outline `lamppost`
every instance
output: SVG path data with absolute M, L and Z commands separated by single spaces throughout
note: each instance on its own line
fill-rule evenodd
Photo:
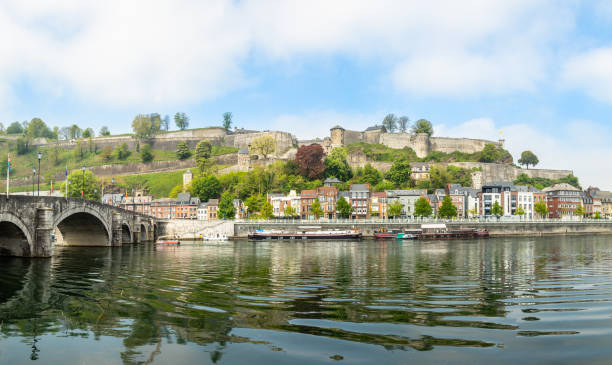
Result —
M 68 188 L 67 195 L 66 199 L 68 199 L 70 192 L 70 190 L 71 180 L 68 180 Z
M 83 164 L 82 169 L 82 173 L 83 171 L 82 178 L 83 178 L 82 181 L 82 198 L 84 201 L 84 196 L 85 180 L 85 167 Z
M 32 196 L 36 195 L 35 194 L 35 182 L 36 172 L 36 168 L 33 168 L 32 170 L 33 174 L 32 185 Z
M 97 195 L 97 189 L 98 188 L 94 189 L 94 195 Z
M 132 188 L 132 194 L 133 208 L 133 212 L 135 212 L 135 199 L 134 188 Z
M 38 172 L 38 196 L 40 196 L 40 167 L 42 154 L 39 150 L 38 155 L 38 167 L 39 165 Z

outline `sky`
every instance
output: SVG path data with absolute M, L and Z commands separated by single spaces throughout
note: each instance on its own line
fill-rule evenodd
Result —
M 609 119 L 612 109 L 612 2 L 608 1 L 406 1 L 317 0 L 105 1 L 59 0 L 53 1 L 3 0 L 0 4 L 0 120 L 4 125 L 38 117 L 50 125 L 66 126 L 74 123 L 97 130 L 105 124 L 114 133 L 130 133 L 133 116 L 144 112 L 172 116 L 177 110 L 190 116 L 190 127 L 220 125 L 223 112 L 232 111 L 235 127 L 289 131 L 301 139 L 327 136 L 333 124 L 360 131 L 381 121 L 387 113 L 409 116 L 411 122 L 424 117 L 433 123 L 435 136 L 503 139 L 516 161 L 523 150 L 531 150 L 541 159 L 538 168 L 573 170 L 585 187 L 591 185 L 612 191 L 612 169 L 608 168 L 612 153 L 612 123 Z

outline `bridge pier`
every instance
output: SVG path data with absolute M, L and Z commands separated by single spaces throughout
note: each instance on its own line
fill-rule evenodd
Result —
M 135 215 L 134 217 L 133 215 L 133 233 L 132 235 L 133 239 L 133 243 L 137 244 L 141 242 L 141 238 L 140 234 L 141 230 L 141 224 L 140 217 Z
M 121 214 L 116 212 L 113 212 L 112 217 L 112 233 L 111 246 L 121 246 L 122 244 L 122 238 L 123 234 L 122 229 Z
M 52 232 L 54 231 L 53 220 L 53 210 L 48 207 L 42 207 L 36 209 L 36 226 L 35 237 L 32 248 L 31 257 L 52 257 Z

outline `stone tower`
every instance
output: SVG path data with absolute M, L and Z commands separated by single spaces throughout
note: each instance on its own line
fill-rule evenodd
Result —
M 344 146 L 344 135 L 345 129 L 338 125 L 336 125 L 330 129 L 331 144 L 331 148 Z
M 183 189 L 187 189 L 188 185 L 191 184 L 193 177 L 193 175 L 189 168 L 183 175 Z
M 414 135 L 414 149 L 416 153 L 417 157 L 421 158 L 425 157 L 429 154 L 430 150 L 430 138 L 428 134 L 426 133 L 418 133 Z

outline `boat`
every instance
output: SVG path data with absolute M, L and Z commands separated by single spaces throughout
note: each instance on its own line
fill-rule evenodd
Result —
M 421 224 L 422 233 L 417 235 L 417 239 L 454 239 L 477 238 L 488 238 L 489 234 L 488 230 L 479 230 L 472 228 L 462 228 L 450 230 L 447 228 L 445 224 Z
M 357 240 L 361 239 L 362 235 L 361 233 L 355 230 L 323 230 L 311 231 L 289 232 L 274 230 L 257 230 L 254 232 L 248 234 L 248 240 L 311 240 L 315 239 L 322 240 L 351 240 L 355 239 Z
M 203 236 L 202 239 L 204 241 L 227 241 L 228 239 L 229 238 L 225 235 L 217 235 L 215 236 L 212 235 L 208 236 Z
M 418 235 L 406 232 L 400 232 L 402 233 L 398 233 L 395 238 L 399 240 L 414 240 L 418 238 Z
M 375 239 L 389 239 L 396 238 L 401 231 L 398 229 L 393 229 L 389 230 L 385 228 L 381 228 L 374 232 L 374 235 Z
M 180 240 L 176 239 L 159 237 L 155 243 L 155 245 L 164 246 L 179 246 L 180 244 Z

